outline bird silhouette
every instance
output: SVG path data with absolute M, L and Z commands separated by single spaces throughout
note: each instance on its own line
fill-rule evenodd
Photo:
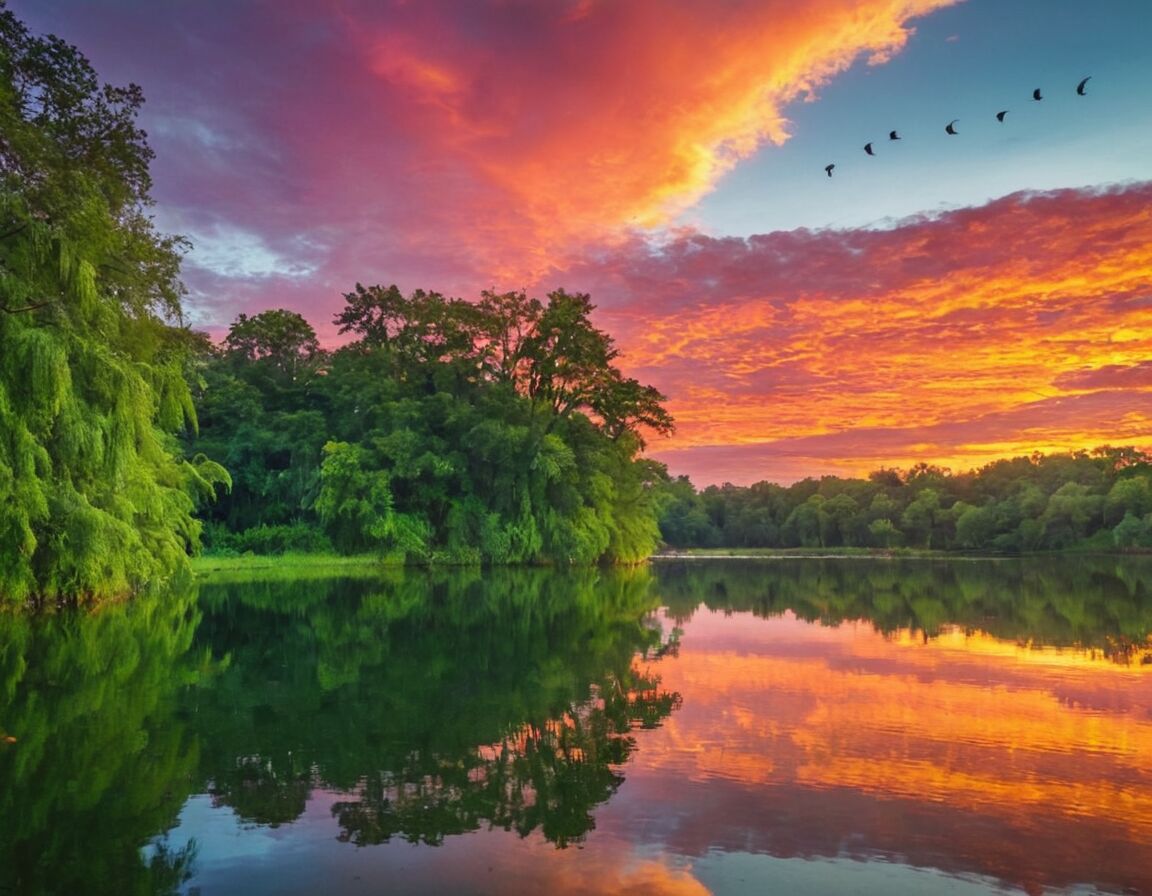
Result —
M 948 124 L 945 129 L 948 134 L 953 135 L 959 134 L 954 127 L 954 126 L 958 119 L 954 119 Z
M 902 139 L 898 134 L 896 130 L 889 131 L 889 140 L 898 140 Z
M 832 172 L 835 167 L 834 163 L 825 166 L 825 170 L 829 178 L 833 177 L 832 176 Z
M 1086 91 L 1085 88 L 1087 83 L 1091 78 L 1091 76 L 1087 76 L 1077 84 L 1076 93 L 1082 96 L 1086 95 Z
M 1033 92 L 1032 96 L 1035 101 L 1040 101 L 1043 99 L 1040 88 L 1036 88 Z
M 1003 123 L 1006 115 L 1009 110 L 1004 110 L 996 113 L 996 118 L 999 122 Z
M 873 148 L 873 144 L 870 142 L 864 145 L 864 150 L 868 155 L 873 156 L 875 155 Z

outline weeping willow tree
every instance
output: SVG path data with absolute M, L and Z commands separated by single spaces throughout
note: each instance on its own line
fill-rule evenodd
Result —
M 195 502 L 227 474 L 205 459 L 180 459 L 172 433 L 196 421 L 183 370 L 190 334 L 179 327 L 181 291 L 178 275 L 181 240 L 157 234 L 148 215 L 151 151 L 135 119 L 143 99 L 139 87 L 102 86 L 83 55 L 57 38 L 33 36 L 0 2 L 0 601 L 91 600 L 129 593 L 172 574 L 198 542 Z

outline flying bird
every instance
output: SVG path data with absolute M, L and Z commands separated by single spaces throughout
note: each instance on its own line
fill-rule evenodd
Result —
M 948 134 L 953 135 L 959 134 L 954 127 L 954 126 L 958 119 L 954 119 L 948 124 L 945 129 Z
M 1035 88 L 1032 95 L 1035 101 L 1040 101 L 1043 99 L 1040 88 Z
M 999 122 L 1003 123 L 1006 115 L 1009 110 L 1004 110 L 996 113 L 996 118 Z
M 864 150 L 868 155 L 873 156 L 875 155 L 873 148 L 873 144 L 870 142 L 864 145 Z
M 889 131 L 889 140 L 898 140 L 902 139 L 898 134 L 896 130 Z
M 833 177 L 832 176 L 832 172 L 835 167 L 834 163 L 825 166 L 825 170 L 829 178 Z
M 1085 87 L 1087 83 L 1091 78 L 1091 76 L 1087 76 L 1077 84 L 1076 93 L 1082 96 L 1086 95 Z

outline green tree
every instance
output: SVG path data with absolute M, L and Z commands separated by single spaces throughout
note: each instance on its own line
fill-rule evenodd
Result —
M 485 294 L 474 304 L 422 291 L 405 296 L 396 288 L 356 286 L 335 323 L 360 339 L 336 353 L 325 384 L 332 397 L 331 418 L 341 440 L 361 446 L 364 469 L 386 473 L 394 512 L 426 523 L 428 557 L 456 562 L 632 562 L 647 556 L 658 544 L 657 489 L 663 472 L 639 457 L 645 432 L 667 432 L 673 425 L 658 391 L 624 375 L 612 364 L 617 352 L 610 337 L 592 325 L 590 298 L 555 291 L 544 304 L 521 293 Z
M 1124 517 L 1112 530 L 1112 535 L 1115 545 L 1120 548 L 1148 547 L 1152 545 L 1152 525 L 1150 525 L 1149 517 L 1140 518 L 1129 512 Z
M 885 517 L 876 519 L 868 524 L 868 530 L 875 543 L 881 547 L 890 548 L 899 544 L 902 535 L 891 520 Z
M 661 488 L 661 510 L 659 524 L 663 541 L 673 547 L 708 547 L 719 543 L 720 534 L 706 512 L 703 502 L 687 476 L 682 475 L 666 482 Z
M 827 535 L 831 527 L 831 519 L 824 507 L 827 501 L 823 495 L 813 494 L 794 508 L 785 522 L 785 530 L 791 543 L 804 547 L 825 547 Z
M 409 514 L 396 513 L 388 474 L 377 466 L 369 467 L 365 462 L 366 452 L 360 446 L 330 441 L 324 447 L 325 459 L 321 469 L 322 487 L 316 503 L 317 511 L 323 523 L 329 527 L 335 544 L 348 553 L 373 549 L 422 559 L 427 556 L 429 535 L 427 521 Z
M 156 233 L 147 214 L 151 152 L 135 119 L 143 99 L 140 88 L 102 86 L 82 54 L 55 37 L 35 37 L 0 3 L 0 512 L 0 596 L 9 600 L 95 599 L 129 592 L 171 575 L 197 545 L 200 525 L 193 517 L 196 502 L 227 477 L 222 468 L 203 459 L 182 461 L 171 433 L 196 421 L 184 376 L 190 338 L 172 325 L 180 320 L 181 287 L 177 275 L 182 241 Z
M 956 543 L 958 547 L 966 549 L 984 549 L 991 546 L 996 530 L 996 513 L 992 506 L 974 507 L 958 501 L 953 509 L 956 520 Z
M 1105 523 L 1115 523 L 1130 514 L 1140 518 L 1152 512 L 1152 489 L 1148 478 L 1141 475 L 1125 477 L 1117 480 L 1108 492 L 1105 501 Z
M 195 449 L 220 459 L 232 473 L 232 491 L 207 510 L 210 527 L 206 535 L 209 549 L 304 550 L 326 547 L 312 508 L 320 487 L 321 448 L 328 439 L 328 397 L 323 387 L 330 357 L 321 349 L 312 326 L 298 313 L 278 308 L 251 316 L 240 314 L 219 347 L 206 347 L 199 360 L 197 401 L 200 431 L 191 442 Z
M 923 488 L 906 508 L 900 520 L 903 530 L 911 542 L 932 549 L 933 539 L 941 512 L 940 492 L 933 488 Z
M 510 383 L 518 392 L 550 408 L 555 418 L 564 418 L 577 411 L 585 411 L 598 420 L 603 430 L 614 440 L 644 428 L 660 433 L 671 432 L 674 421 L 662 406 L 665 397 L 654 388 L 622 375 L 613 364 L 618 355 L 613 338 L 593 325 L 590 318 L 595 308 L 587 294 L 573 294 L 559 290 L 550 293 L 546 305 L 519 292 L 500 296 L 486 292 L 479 306 L 484 365 L 500 381 Z
M 305 385 L 315 374 L 324 356 L 312 327 L 300 314 L 282 309 L 263 311 L 251 317 L 241 313 L 231 327 L 223 343 L 223 355 L 250 378 L 267 379 L 282 389 Z
M 1087 536 L 1092 522 L 1100 519 L 1104 498 L 1100 495 L 1092 493 L 1089 487 L 1075 481 L 1069 481 L 1060 486 L 1050 497 L 1040 521 L 1043 526 L 1043 538 L 1045 546 L 1058 549 L 1072 546 Z
M 862 532 L 864 528 L 863 519 L 859 506 L 854 498 L 849 494 L 842 492 L 824 502 L 822 510 L 827 519 L 824 540 L 827 545 L 851 546 L 861 544 L 864 540 Z
M 319 350 L 312 327 L 298 315 L 281 309 L 238 318 L 221 347 L 203 355 L 201 433 L 193 445 L 223 458 L 235 474 L 233 494 L 211 510 L 213 544 L 238 550 L 257 542 L 287 544 L 298 526 L 323 530 L 339 550 L 392 550 L 422 561 L 460 563 L 633 562 L 648 556 L 660 540 L 657 520 L 663 469 L 640 457 L 646 436 L 672 429 L 662 394 L 616 369 L 613 339 L 592 324 L 589 296 L 554 291 L 545 304 L 522 293 L 484 294 L 476 304 L 421 290 L 406 295 L 397 288 L 357 284 L 333 322 L 356 340 L 327 355 Z

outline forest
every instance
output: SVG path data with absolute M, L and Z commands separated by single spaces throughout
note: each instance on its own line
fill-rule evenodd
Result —
M 625 378 L 612 366 L 613 340 L 590 324 L 590 298 L 556 291 L 545 305 L 521 293 L 484 295 L 477 304 L 418 291 L 406 297 L 397 288 L 356 287 L 336 321 L 357 339 L 332 352 L 324 352 L 305 318 L 284 309 L 239 317 L 220 346 L 203 345 L 195 400 L 200 434 L 187 440 L 187 452 L 218 459 L 232 475 L 232 490 L 204 508 L 206 549 L 220 553 L 305 551 L 382 552 L 413 563 L 638 562 L 661 545 L 671 548 L 905 548 L 1015 553 L 1077 549 L 1115 550 L 1152 547 L 1152 457 L 1132 447 L 1011 458 L 960 474 L 924 462 L 908 470 L 880 469 L 863 479 L 809 478 L 787 486 L 770 483 L 697 487 L 686 477 L 670 477 L 664 465 L 641 457 L 643 432 L 669 432 L 672 422 L 657 391 Z
M 670 547 L 780 548 L 907 548 L 1012 553 L 1043 551 L 1141 549 L 1152 548 L 1152 456 L 1136 448 L 1103 446 L 1089 451 L 1030 455 L 995 461 L 962 474 L 922 462 L 908 470 L 879 469 L 863 480 L 836 477 L 808 478 L 786 487 L 764 481 L 744 488 L 727 484 L 697 490 L 685 476 L 665 483 L 660 526 L 663 539 Z
M 591 323 L 590 297 L 556 290 L 544 302 L 520 293 L 486 293 L 475 303 L 418 290 L 406 296 L 397 287 L 355 286 L 335 321 L 353 340 L 330 353 L 321 349 L 312 326 L 299 314 L 281 309 L 239 316 L 220 346 L 205 345 L 196 360 L 198 432 L 186 439 L 186 454 L 213 457 L 231 473 L 231 489 L 204 508 L 206 548 L 222 552 L 330 551 L 380 554 L 400 562 L 491 563 L 635 563 L 649 556 L 659 543 L 657 513 L 664 468 L 641 456 L 644 432 L 668 432 L 673 424 L 659 392 L 619 373 L 613 339 Z

